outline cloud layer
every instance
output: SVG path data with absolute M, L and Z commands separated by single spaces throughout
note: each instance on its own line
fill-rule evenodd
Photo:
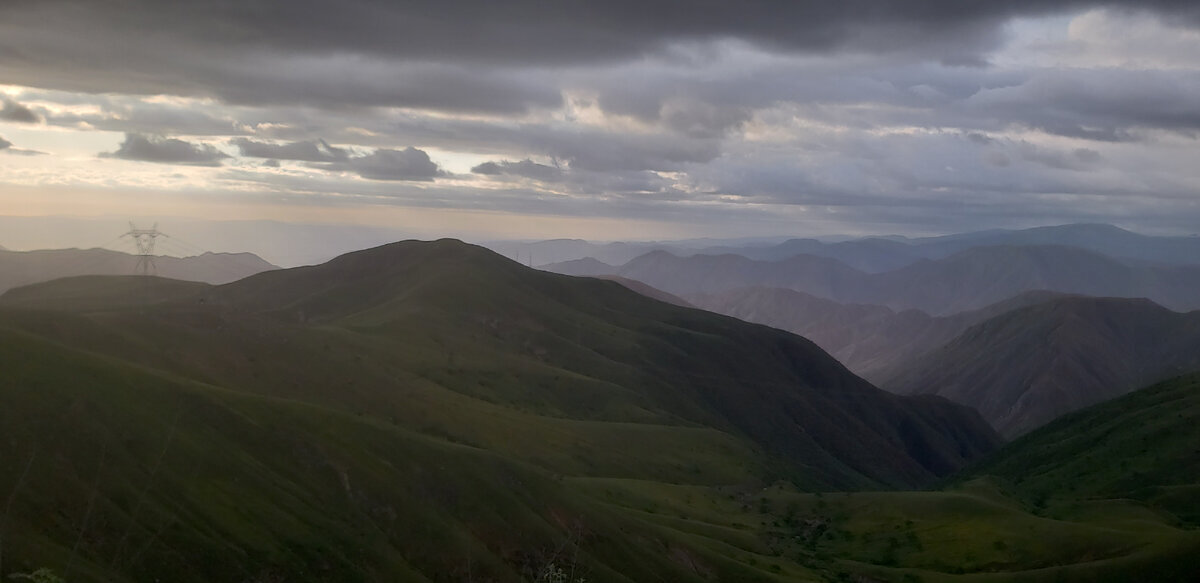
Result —
M 225 190 L 282 204 L 397 204 L 568 216 L 646 217 L 719 229 L 727 222 L 752 233 L 755 220 L 828 225 L 830 230 L 854 231 L 866 224 L 909 233 L 1020 225 L 1049 220 L 1105 220 L 1178 231 L 1200 222 L 1200 173 L 1193 161 L 1200 153 L 1200 4 L 1181 1 L 1067 1 L 963 2 L 947 0 L 716 3 L 682 9 L 669 2 L 386 2 L 347 0 L 332 11 L 323 3 L 220 0 L 195 6 L 139 0 L 17 0 L 0 6 L 0 106 L 8 138 L 53 154 L 0 174 L 0 181 L 29 185 L 164 184 L 169 165 L 195 167 L 180 175 L 196 190 Z M 158 163 L 139 170 L 130 165 L 89 166 L 114 158 Z

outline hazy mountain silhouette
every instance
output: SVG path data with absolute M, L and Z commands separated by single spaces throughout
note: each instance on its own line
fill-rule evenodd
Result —
M 1107 224 L 1071 224 L 1065 225 L 1016 230 L 987 231 L 948 236 L 907 240 L 908 243 L 921 249 L 926 258 L 941 258 L 977 246 L 1035 246 L 1048 245 L 1077 247 L 1120 259 L 1133 259 L 1156 263 L 1190 265 L 1200 264 L 1200 236 L 1183 237 L 1149 236 L 1132 232 Z
M 138 262 L 138 256 L 110 250 L 95 248 L 86 250 L 76 249 L 27 251 L 0 251 L 0 292 L 16 287 L 64 277 L 87 275 L 125 275 L 134 273 Z M 181 258 L 162 256 L 155 256 L 155 274 L 161 277 L 218 284 L 232 282 L 247 276 L 278 268 L 250 253 L 205 253 L 200 255 Z
M 620 267 L 615 275 L 638 280 L 669 293 L 682 296 L 693 294 L 717 293 L 754 285 L 798 289 L 823 297 L 836 297 L 858 284 L 865 274 L 833 259 L 807 255 L 799 255 L 775 262 L 755 261 L 739 255 L 695 255 L 687 257 L 678 257 L 664 251 L 656 251 L 639 257 Z
M 488 245 L 513 258 L 534 259 L 533 264 L 555 272 L 589 276 L 596 273 L 573 273 L 569 267 L 554 264 L 590 258 L 614 265 L 625 264 L 640 255 L 654 251 L 665 251 L 680 257 L 696 255 L 738 255 L 759 261 L 779 261 L 801 254 L 835 259 L 860 271 L 873 274 L 891 271 L 913 264 L 922 259 L 942 259 L 975 247 L 996 246 L 1070 246 L 1117 258 L 1164 264 L 1200 265 L 1200 237 L 1147 236 L 1104 224 L 1070 224 L 1019 230 L 991 230 L 925 238 L 887 237 L 868 237 L 839 241 L 825 241 L 809 238 L 795 238 L 776 243 L 738 240 L 706 245 L 699 241 L 597 244 L 578 240 L 557 240 L 532 243 L 497 243 Z
M 1119 260 L 1079 248 L 1060 246 L 1003 246 L 999 247 L 976 247 L 939 260 L 922 260 L 891 272 L 867 274 L 835 260 L 806 254 L 775 262 L 756 261 L 736 255 L 678 257 L 662 251 L 648 253 L 620 267 L 614 274 L 645 282 L 661 290 L 683 297 L 699 294 L 716 294 L 747 287 L 782 287 L 841 302 L 879 305 L 898 310 L 916 308 L 938 316 L 985 307 L 1028 291 L 1041 290 L 1084 295 L 1122 297 L 1146 297 L 1174 310 L 1200 309 L 1200 266 L 1161 265 Z
M 779 288 L 755 287 L 735 290 L 718 294 L 688 296 L 687 301 L 696 307 L 793 332 L 811 340 L 856 373 L 875 383 L 884 377 L 879 373 L 903 364 L 950 341 L 971 325 L 1016 308 L 1045 301 L 1059 294 L 1041 291 L 1027 292 L 984 308 L 941 317 L 913 309 L 898 311 L 882 306 L 863 304 L 843 304 L 794 290 Z
M 983 307 L 1029 290 L 1042 290 L 1096 296 L 1127 297 L 1145 297 L 1172 309 L 1185 310 L 1200 308 L 1200 266 L 1165 266 L 1121 261 L 1080 248 L 1060 246 L 1001 246 L 997 247 L 975 247 L 940 260 L 925 260 L 892 272 L 870 275 L 860 286 L 845 291 L 843 298 L 854 301 L 882 304 L 897 308 L 919 308 L 934 314 L 946 314 Z

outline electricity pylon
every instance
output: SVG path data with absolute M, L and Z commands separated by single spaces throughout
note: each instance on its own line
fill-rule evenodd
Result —
M 135 274 L 147 276 L 156 274 L 154 259 L 154 249 L 156 238 L 160 236 L 166 237 L 167 235 L 157 230 L 157 222 L 151 229 L 139 229 L 130 221 L 130 231 L 122 235 L 122 237 L 129 236 L 134 240 L 138 253 L 138 261 L 135 267 Z

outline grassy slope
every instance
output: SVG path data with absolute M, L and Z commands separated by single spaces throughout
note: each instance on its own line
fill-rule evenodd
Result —
M 1200 424 L 1200 374 L 1171 380 L 1065 416 L 1015 441 L 987 460 L 969 471 L 968 476 L 998 476 L 1017 495 L 1040 506 L 1050 507 L 1059 512 L 1086 511 L 1089 500 L 1119 498 L 1142 501 L 1193 526 L 1200 525 L 1200 440 L 1197 428 Z
M 678 479 L 728 480 L 731 475 L 786 475 L 815 489 L 922 484 L 995 445 L 976 419 L 943 402 L 898 398 L 872 388 L 806 341 L 775 330 L 651 300 L 610 282 L 565 277 L 533 271 L 472 246 L 447 242 L 400 244 L 348 255 L 322 266 L 267 273 L 213 290 L 202 299 L 142 312 L 92 314 L 81 324 L 48 325 L 31 316 L 14 315 L 27 330 L 207 382 L 371 414 L 411 427 L 413 423 L 456 439 L 500 449 L 561 472 L 606 476 L 604 466 L 631 463 L 605 444 L 628 442 L 628 423 L 639 423 L 663 437 L 669 463 L 645 463 L 641 474 Z M 513 447 L 507 433 L 526 434 L 529 442 L 566 430 L 588 433 L 572 453 L 578 463 L 564 467 L 543 461 L 562 449 Z M 416 418 L 412 410 L 413 393 L 430 400 L 427 419 Z M 741 462 L 710 464 L 713 450 Z M 463 428 L 461 411 L 471 412 L 481 423 Z M 764 455 L 744 456 L 747 441 Z M 93 335 L 78 332 L 80 326 L 99 328 Z M 598 469 L 577 467 L 594 461 Z
M 425 297 L 421 310 L 408 312 L 403 302 L 337 302 L 338 295 L 305 294 L 275 313 L 232 311 L 229 295 L 154 309 L 78 314 L 15 310 L 0 312 L 2 426 L 0 496 L 8 496 L 30 456 L 33 468 L 17 493 L 4 538 L 4 573 L 46 564 L 62 573 L 78 543 L 70 580 L 276 580 L 272 579 L 514 581 L 579 543 L 578 563 L 589 581 L 700 581 L 842 580 L 857 575 L 882 580 L 1125 580 L 1134 574 L 1184 580 L 1199 541 L 1166 516 L 1134 503 L 1103 499 L 1050 505 L 1072 513 L 1036 515 L 1026 490 L 1011 496 L 981 480 L 948 492 L 893 492 L 813 495 L 758 483 L 773 458 L 736 431 L 702 426 L 705 407 L 684 414 L 629 390 L 625 382 L 672 384 L 664 371 L 638 377 L 636 363 L 679 363 L 682 356 L 652 340 L 718 336 L 739 325 L 724 319 L 689 320 L 694 311 L 672 308 L 674 320 L 644 329 L 631 324 L 642 307 L 607 281 L 578 288 L 551 277 L 512 292 L 531 301 L 514 311 L 512 300 L 468 286 L 439 287 L 414 278 L 396 297 Z M 709 375 L 731 371 L 728 352 L 762 339 L 757 330 L 699 353 Z M 603 299 L 590 313 L 567 309 L 572 293 Z M 559 316 L 530 324 L 529 305 Z M 348 292 L 369 295 L 378 281 Z
M 578 486 L 615 509 L 670 530 L 685 533 L 743 563 L 788 576 L 829 581 L 995 581 L 1192 581 L 1200 572 L 1193 558 L 1200 549 L 1200 533 L 1171 526 L 1162 516 L 1142 506 L 1119 500 L 1095 501 L 1090 513 L 1064 518 L 1037 515 L 1019 501 L 1008 497 L 986 480 L 973 481 L 943 492 L 800 493 L 784 487 L 757 489 L 710 488 L 626 480 L 579 479 Z
M 14 500 L 4 533 L 5 573 L 49 566 L 73 581 L 171 580 L 184 581 L 314 579 L 349 581 L 464 580 L 469 567 L 475 580 L 517 581 L 561 553 L 579 543 L 578 565 L 595 581 L 700 580 L 654 546 L 635 545 L 630 536 L 658 543 L 663 534 L 606 512 L 547 473 L 479 449 L 427 437 L 374 420 L 292 401 L 252 396 L 176 378 L 62 347 L 20 332 L 0 328 L 0 364 L 6 372 L 0 384 L 6 406 L 0 412 L 6 437 L 0 463 L 0 491 Z M 726 580 L 768 581 L 772 576 L 699 548 L 678 547 Z
M 229 391 L 75 351 L 22 333 L 0 328 L 0 392 L 7 406 L 0 413 L 6 437 L 0 463 L 0 493 L 15 499 L 4 533 L 5 573 L 49 566 L 72 581 L 321 579 L 342 581 L 529 580 L 534 569 L 552 559 L 574 564 L 591 581 L 835 581 L 857 576 L 883 581 L 1121 581 L 1134 576 L 1183 581 L 1196 574 L 1192 558 L 1200 548 L 1197 532 L 1179 530 L 1160 514 L 1128 501 L 1099 499 L 1074 506 L 1069 516 L 1034 515 L 1025 500 L 1011 498 L 986 481 L 976 480 L 947 492 L 800 493 L 786 486 L 674 484 L 646 479 L 582 477 L 565 479 L 494 453 L 429 437 L 373 419 L 291 401 Z M 16 484 L 31 459 L 29 476 Z

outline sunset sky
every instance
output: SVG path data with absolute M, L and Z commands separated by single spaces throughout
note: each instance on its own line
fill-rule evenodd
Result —
M 1200 224 L 1200 2 L 963 2 L 959 0 L 803 2 L 441 2 L 219 0 L 210 2 L 7 0 L 0 13 L 0 215 L 277 221 L 385 228 L 421 237 L 644 239 L 835 234 L 930 234 L 1079 222 L 1105 222 L 1153 234 L 1193 234 Z M 0 245 L 22 247 L 14 230 Z

